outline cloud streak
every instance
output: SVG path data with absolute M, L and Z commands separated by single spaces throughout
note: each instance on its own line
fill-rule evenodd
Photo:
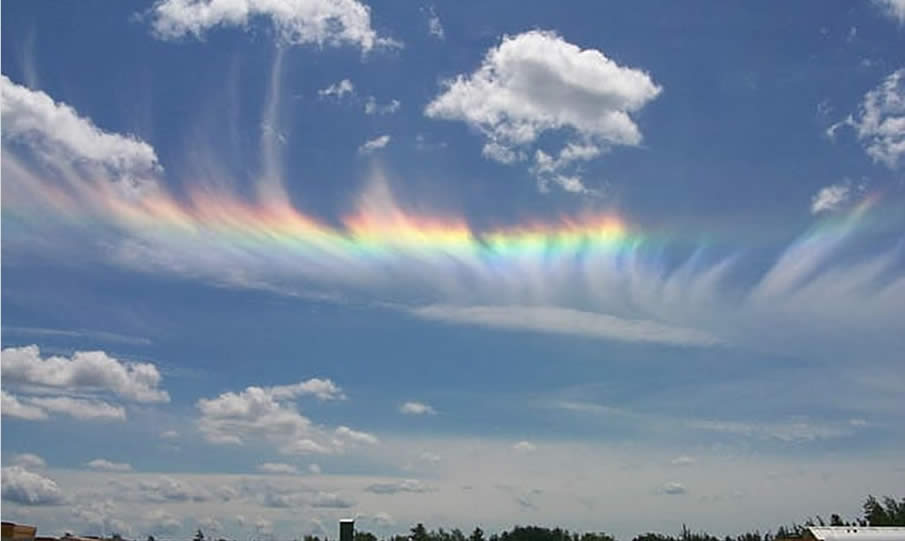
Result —
M 76 232 L 90 234 L 104 249 L 83 250 L 79 257 L 98 257 L 141 272 L 166 272 L 233 286 L 324 298 L 363 298 L 423 319 L 445 323 L 639 343 L 702 347 L 718 344 L 763 347 L 765 336 L 783 337 L 787 329 L 796 328 L 791 345 L 819 335 L 823 343 L 834 341 L 832 328 L 902 336 L 898 309 L 905 300 L 902 254 L 889 233 L 902 227 L 876 194 L 850 193 L 849 209 L 822 217 L 791 243 L 772 243 L 773 256 L 755 261 L 746 259 L 745 237 L 726 229 L 726 242 L 701 243 L 699 234 L 676 227 L 668 234 L 626 221 L 613 210 L 568 216 L 544 222 L 476 228 L 454 213 L 414 213 L 394 196 L 389 181 L 377 171 L 350 210 L 333 225 L 299 212 L 284 195 L 247 199 L 226 188 L 189 187 L 179 199 L 160 187 L 135 198 L 110 188 L 116 177 L 75 174 L 63 177 L 53 173 L 81 157 L 52 151 L 54 168 L 36 167 L 30 158 L 45 152 L 46 142 L 10 140 L 4 131 L 5 212 L 19 213 L 29 209 L 53 215 L 58 224 L 23 220 L 22 227 L 46 235 L 51 230 L 63 238 Z M 596 148 L 573 143 L 549 160 L 569 162 L 595 156 Z M 852 247 L 873 238 L 884 240 L 865 250 Z M 29 244 L 23 244 L 20 254 L 28 254 Z

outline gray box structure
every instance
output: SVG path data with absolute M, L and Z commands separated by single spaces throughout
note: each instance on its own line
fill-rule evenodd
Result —
M 340 541 L 354 541 L 354 519 L 341 519 L 339 523 L 340 525 Z

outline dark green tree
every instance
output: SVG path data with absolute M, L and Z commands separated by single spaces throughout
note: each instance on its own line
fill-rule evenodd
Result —
M 354 541 L 378 541 L 377 536 L 370 532 L 362 531 L 355 531 L 354 536 Z
M 193 541 L 204 541 L 205 537 L 203 531 L 200 529 L 198 529 L 193 539 Z
M 426 529 L 422 523 L 418 523 L 416 526 L 410 529 L 410 535 L 411 541 L 430 541 L 429 535 Z

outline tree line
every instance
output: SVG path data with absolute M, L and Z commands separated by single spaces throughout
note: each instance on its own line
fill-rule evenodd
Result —
M 646 533 L 635 536 L 631 541 L 773 541 L 785 538 L 801 537 L 808 526 L 905 526 L 905 496 L 900 501 L 888 496 L 878 499 L 870 494 L 862 504 L 862 515 L 852 520 L 844 520 L 840 514 L 831 514 L 828 520 L 819 515 L 807 519 L 804 523 L 778 527 L 774 531 L 760 532 L 748 532 L 721 538 L 702 531 L 692 531 L 683 525 L 682 531 L 674 535 L 658 533 Z M 477 526 L 468 536 L 459 529 L 446 530 L 442 528 L 429 530 L 420 522 L 404 534 L 394 535 L 381 539 L 371 532 L 356 530 L 353 541 L 616 541 L 614 536 L 601 532 L 572 532 L 566 529 L 535 526 L 516 526 L 509 530 L 487 536 L 481 528 Z M 302 541 L 330 541 L 329 537 L 306 535 Z M 192 541 L 212 541 L 199 529 Z M 152 535 L 146 541 L 156 541 Z M 223 537 L 215 541 L 230 541 Z

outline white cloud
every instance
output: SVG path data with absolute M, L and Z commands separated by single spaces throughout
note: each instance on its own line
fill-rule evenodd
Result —
M 95 470 L 113 472 L 128 472 L 132 471 L 132 466 L 127 463 L 121 463 L 113 462 L 105 459 L 97 458 L 85 464 L 90 468 Z
M 221 522 L 213 517 L 205 517 L 199 520 L 199 525 L 205 530 L 212 532 L 223 532 L 223 526 Z
M 523 453 L 529 453 L 533 452 L 538 448 L 534 444 L 528 441 L 520 441 L 513 445 L 513 450 Z
M 683 484 L 678 482 L 667 482 L 662 488 L 663 493 L 670 495 L 683 495 L 687 493 L 687 490 Z
M 597 190 L 591 190 L 585 186 L 580 176 L 576 174 L 564 174 L 563 171 L 572 171 L 576 162 L 592 160 L 601 154 L 601 149 L 597 145 L 586 143 L 568 143 L 560 152 L 556 159 L 541 150 L 536 150 L 532 172 L 537 177 L 539 189 L 543 192 L 548 191 L 550 183 L 558 184 L 562 189 L 573 193 L 596 194 Z
M 346 426 L 340 426 L 335 430 L 335 434 L 341 442 L 345 441 L 369 445 L 375 445 L 379 443 L 378 437 L 368 433 L 354 430 Z
M 9 394 L 4 390 L 0 390 L 0 410 L 3 416 L 13 417 L 28 420 L 43 420 L 48 418 L 47 413 L 42 408 L 22 403 L 16 396 Z
M 670 462 L 672 465 L 681 466 L 691 465 L 696 462 L 695 458 L 687 455 L 684 455 L 673 458 Z
M 399 42 L 379 36 L 371 26 L 370 7 L 356 0 L 164 0 L 156 4 L 151 11 L 153 19 L 152 24 L 155 35 L 164 40 L 176 39 L 191 35 L 199 39 L 209 30 L 216 27 L 234 26 L 248 29 L 250 20 L 257 18 L 269 18 L 284 42 L 295 44 L 311 44 L 336 46 L 351 45 L 359 47 L 366 52 L 377 46 L 398 46 Z
M 440 455 L 433 453 L 425 451 L 420 454 L 419 457 L 422 461 L 433 463 L 435 464 L 441 461 Z
M 100 400 L 77 398 L 66 396 L 59 396 L 55 397 L 33 397 L 27 399 L 31 404 L 50 412 L 67 415 L 80 420 L 111 420 L 124 421 L 126 417 L 125 409 L 121 406 L 116 406 Z
M 373 518 L 375 522 L 378 526 L 385 527 L 389 527 L 395 525 L 395 521 L 392 515 L 386 512 L 379 512 L 374 514 Z
M 886 15 L 895 20 L 901 25 L 905 25 L 905 0 L 874 0 L 874 3 L 879 6 Z
M 307 468 L 310 473 L 315 474 L 321 474 L 322 470 L 320 466 L 315 463 L 311 463 L 313 464 L 309 464 Z
M 0 75 L 0 89 L 2 93 L 2 138 L 27 141 L 32 148 L 48 160 L 63 159 L 74 162 L 89 162 L 105 168 L 118 176 L 150 177 L 161 169 L 154 149 L 148 144 L 135 137 L 103 132 L 89 119 L 81 116 L 68 105 L 56 102 L 44 92 L 36 91 L 14 83 L 4 75 Z
M 180 519 L 168 511 L 161 509 L 156 509 L 149 512 L 145 515 L 145 521 L 148 526 L 148 530 L 156 534 L 174 535 L 182 529 L 182 523 Z
M 162 378 L 155 365 L 148 363 L 134 363 L 122 362 L 109 356 L 102 351 L 75 352 L 71 358 L 56 356 L 42 358 L 37 345 L 15 348 L 5 348 L 2 353 L 2 377 L 10 383 L 49 387 L 68 390 L 107 391 L 136 402 L 169 402 L 169 396 L 167 392 L 158 388 Z
M 240 444 L 250 435 L 258 435 L 271 440 L 289 439 L 288 443 L 299 440 L 306 440 L 313 429 L 311 421 L 297 412 L 294 405 L 286 402 L 287 397 L 280 399 L 274 396 L 270 389 L 252 386 L 238 393 L 226 392 L 213 399 L 199 399 L 197 406 L 201 413 L 199 427 L 206 439 L 213 443 L 223 443 Z
M 46 467 L 46 463 L 44 459 L 36 454 L 28 453 L 22 453 L 14 456 L 12 461 L 13 465 L 20 466 L 27 470 L 31 470 L 42 469 Z
M 300 396 L 311 395 L 321 400 L 341 400 L 346 398 L 340 387 L 336 385 L 331 379 L 311 378 L 311 379 L 291 385 L 269 387 L 269 390 L 273 397 L 279 400 L 294 398 Z
M 851 190 L 849 186 L 845 184 L 836 184 L 821 188 L 812 198 L 811 213 L 816 214 L 826 211 L 835 210 L 848 200 L 851 194 Z
M 132 533 L 132 529 L 129 524 L 116 517 L 117 506 L 112 499 L 104 499 L 85 502 L 80 501 L 72 509 L 72 516 L 85 523 L 94 533 L 101 534 L 108 532 L 116 532 L 124 535 L 128 535 Z
M 297 467 L 293 465 L 284 463 L 263 463 L 256 466 L 257 470 L 263 473 L 276 474 L 287 474 L 294 475 L 299 473 Z
M 701 331 L 671 326 L 648 320 L 630 320 L 604 314 L 593 313 L 565 308 L 540 306 L 471 306 L 431 305 L 411 310 L 413 314 L 422 318 L 453 323 L 501 328 L 515 330 L 525 330 L 636 342 L 648 342 L 690 346 L 709 346 L 717 343 L 717 339 Z
M 354 95 L 355 92 L 353 83 L 348 79 L 344 79 L 340 81 L 332 84 L 325 88 L 318 91 L 318 94 L 323 97 L 335 96 L 337 99 L 341 99 L 344 95 Z
M 329 492 L 321 492 L 319 491 L 310 496 L 307 500 L 307 502 L 311 507 L 318 508 L 323 508 L 344 509 L 352 507 L 356 505 L 355 500 Z
M 428 117 L 462 121 L 483 133 L 487 140 L 483 152 L 485 156 L 507 164 L 525 159 L 524 149 L 534 145 L 544 132 L 562 132 L 573 138 L 568 147 L 595 148 L 594 152 L 570 158 L 587 160 L 597 156 L 604 145 L 639 145 L 643 136 L 631 116 L 660 94 L 661 89 L 641 70 L 620 66 L 597 50 L 579 48 L 551 32 L 530 31 L 514 36 L 505 36 L 499 46 L 489 50 L 481 66 L 474 72 L 449 81 L 445 90 L 427 105 L 425 112 Z M 560 183 L 577 191 L 573 173 Z M 559 155 L 567 160 L 564 149 Z
M 377 102 L 375 97 L 369 96 L 365 101 L 364 110 L 365 114 L 370 115 L 381 114 L 379 115 L 396 113 L 401 108 L 401 102 L 396 99 L 391 100 L 391 102 L 385 105 L 379 105 Z
M 163 439 L 173 440 L 174 439 L 178 439 L 180 436 L 179 432 L 178 432 L 174 430 L 166 430 L 159 435 Z
M 391 136 L 386 134 L 367 141 L 359 147 L 359 153 L 364 154 L 369 154 L 374 152 L 387 146 L 391 140 Z
M 692 429 L 720 432 L 741 436 L 763 439 L 772 439 L 785 442 L 797 442 L 812 441 L 836 438 L 851 434 L 853 429 L 849 426 L 840 426 L 821 424 L 795 420 L 786 422 L 748 422 L 713 420 L 693 420 L 686 423 Z
M 328 454 L 340 452 L 347 443 L 376 443 L 375 436 L 341 426 L 331 435 L 299 412 L 292 400 L 300 396 L 311 395 L 322 400 L 332 400 L 344 398 L 341 389 L 329 380 L 315 378 L 298 384 L 269 387 L 249 387 L 240 392 L 226 392 L 213 399 L 199 399 L 197 406 L 201 414 L 198 425 L 206 440 L 213 443 L 239 445 L 250 439 L 262 439 L 275 445 L 280 452 L 286 454 Z
M 498 143 L 494 141 L 488 141 L 482 148 L 482 154 L 486 157 L 507 165 L 526 159 L 523 151 L 514 151 L 509 147 Z
M 272 533 L 273 529 L 273 522 L 269 520 L 262 517 L 259 517 L 255 522 L 255 529 L 261 534 L 267 534 Z
M 202 502 L 211 501 L 215 498 L 209 490 L 190 481 L 166 475 L 151 479 L 142 479 L 137 485 L 138 496 L 143 501 L 160 503 L 175 502 Z
M 431 36 L 433 36 L 441 40 L 445 39 L 445 32 L 439 17 L 436 12 L 435 7 L 431 6 L 428 10 L 428 30 Z
M 413 401 L 409 401 L 400 406 L 399 411 L 404 414 L 414 415 L 437 414 L 433 407 L 425 403 Z
M 867 93 L 857 113 L 830 127 L 826 133 L 833 138 L 838 130 L 845 125 L 853 128 L 857 137 L 862 143 L 867 153 L 875 162 L 879 162 L 892 169 L 898 168 L 905 156 L 905 68 L 901 68 L 891 74 L 877 87 Z
M 2 498 L 8 501 L 26 505 L 55 505 L 64 503 L 64 496 L 56 482 L 50 479 L 29 471 L 20 466 L 2 467 Z
M 371 484 L 365 488 L 365 491 L 377 494 L 417 493 L 423 493 L 431 490 L 418 480 L 407 479 L 405 480 Z

